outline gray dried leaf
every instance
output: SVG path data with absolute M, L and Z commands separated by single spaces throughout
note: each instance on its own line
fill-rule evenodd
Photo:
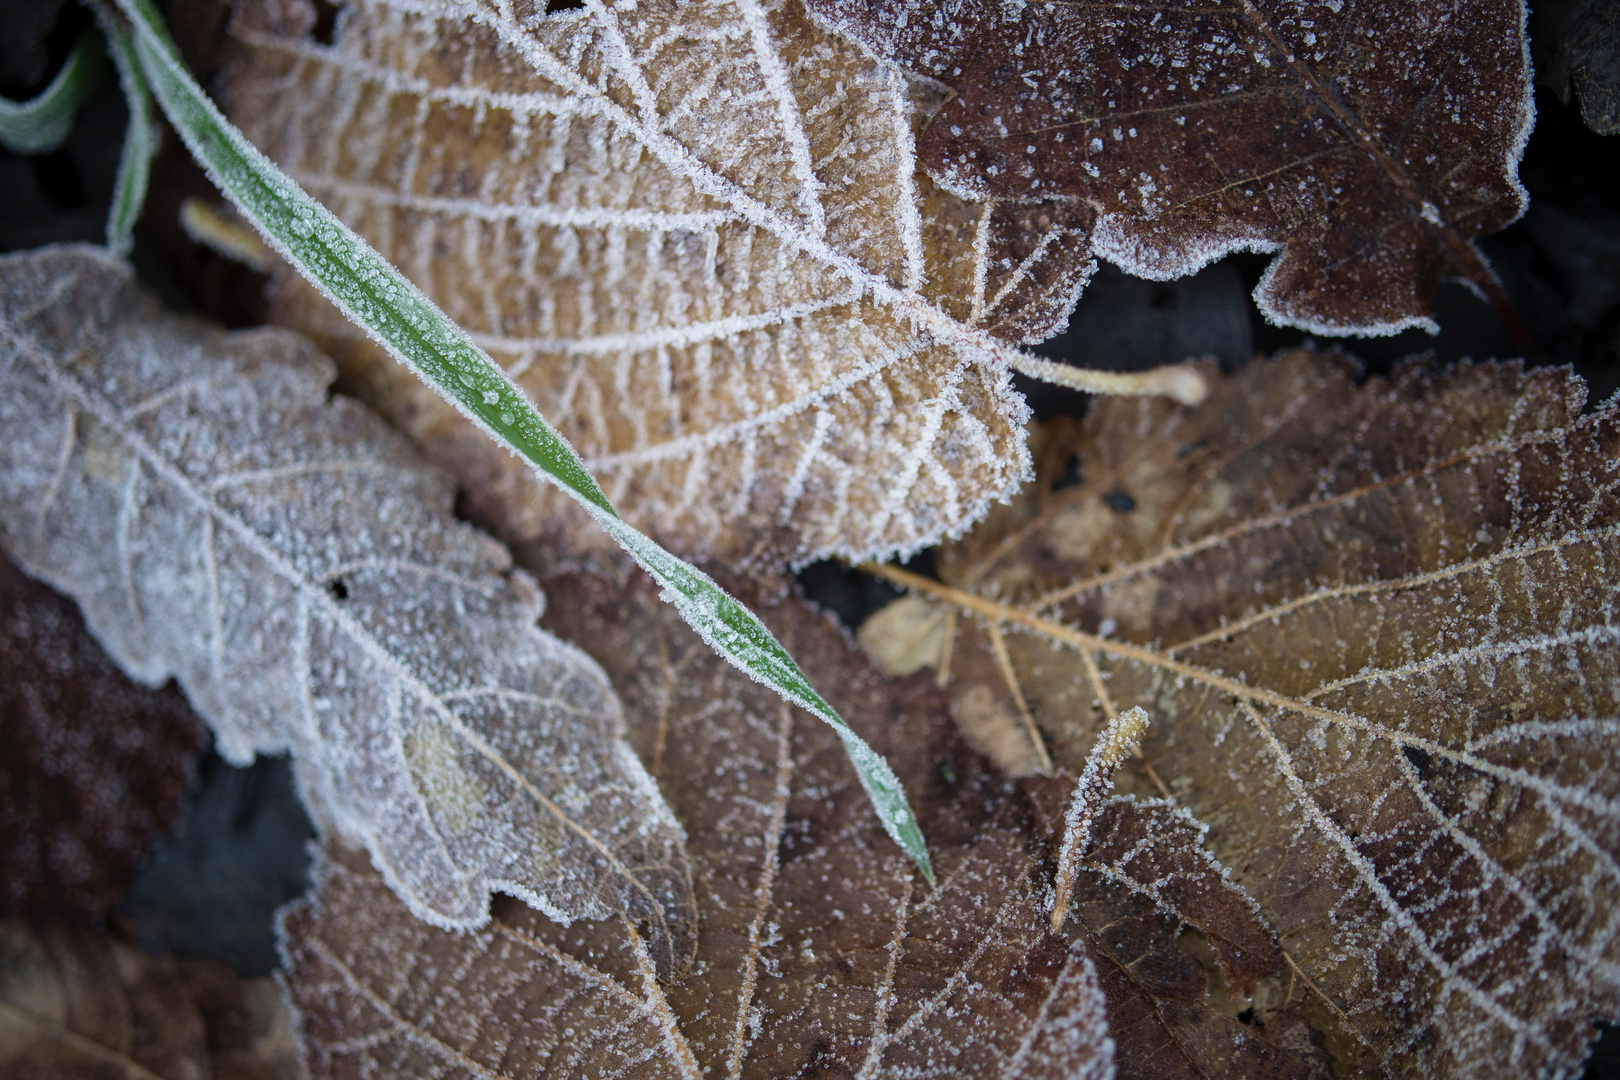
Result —
M 442 927 L 484 924 L 492 889 L 514 894 L 563 920 L 625 912 L 642 924 L 661 971 L 677 969 L 691 953 L 693 912 L 681 830 L 622 736 L 622 708 L 601 670 L 589 657 L 535 627 L 544 598 L 501 547 L 450 516 L 452 490 L 403 440 L 353 401 L 326 398 L 332 367 L 303 341 L 279 330 L 230 334 L 162 313 L 136 292 L 128 269 L 93 248 L 56 248 L 5 258 L 0 269 L 0 541 L 17 564 L 77 599 L 94 634 L 129 674 L 150 683 L 176 677 L 232 762 L 291 749 L 302 793 L 320 822 L 368 848 L 375 865 L 413 913 Z

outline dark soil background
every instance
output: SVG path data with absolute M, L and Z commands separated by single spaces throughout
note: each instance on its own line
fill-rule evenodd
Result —
M 156 949 L 223 960 L 245 975 L 263 975 L 278 965 L 271 913 L 307 888 L 311 826 L 299 805 L 286 759 L 266 759 L 240 770 L 206 751 L 196 767 L 197 782 L 173 832 L 152 847 L 126 896 L 109 918 L 112 929 Z M 1579 107 L 1543 86 L 1536 95 L 1537 123 L 1519 173 L 1532 201 L 1522 220 L 1479 243 L 1528 326 L 1535 348 L 1527 363 L 1572 365 L 1590 386 L 1589 407 L 1620 390 L 1620 136 L 1600 136 L 1585 126 Z M 1217 262 L 1191 278 L 1163 283 L 1129 278 L 1110 266 L 1100 266 L 1064 333 L 1036 350 L 1054 358 L 1092 367 L 1136 370 L 1206 354 L 1233 368 L 1254 356 L 1310 342 L 1306 333 L 1265 323 L 1249 297 L 1270 257 L 1242 253 Z M 65 241 L 101 242 L 126 118 L 122 97 L 111 76 L 82 109 L 69 143 L 54 153 L 29 159 L 0 151 L 0 252 Z M 191 242 L 178 225 L 178 207 L 190 195 L 216 201 L 212 186 L 166 128 L 132 259 L 140 277 L 171 306 L 239 327 L 263 321 L 265 277 Z M 1413 330 L 1388 338 L 1317 341 L 1360 357 L 1370 377 L 1387 372 L 1402 358 L 1427 353 L 1440 363 L 1521 355 L 1492 307 L 1460 284 L 1447 284 L 1437 299 L 1438 336 Z M 92 19 L 71 0 L 0 0 L 0 94 L 19 101 L 43 88 Z M 886 584 L 835 563 L 817 563 L 797 574 L 804 592 L 851 629 L 899 594 Z M 205 83 L 217 64 L 228 9 L 217 0 L 173 0 L 162 5 L 183 50 Z M 1085 412 L 1085 395 L 1019 380 L 1038 418 Z M 1585 1076 L 1620 1080 L 1620 1035 L 1604 1032 Z M 1532 37 L 1546 30 L 1570 3 L 1543 4 L 1532 15 Z M 910 568 L 930 574 L 932 561 L 925 552 Z M 1535 50 L 1544 67 L 1549 43 L 1537 37 Z

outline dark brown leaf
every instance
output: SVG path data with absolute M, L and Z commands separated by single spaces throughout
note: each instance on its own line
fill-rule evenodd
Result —
M 1166 802 L 1117 797 L 1100 808 L 1078 876 L 1066 929 L 1084 941 L 1096 962 L 1108 1006 L 1110 1032 L 1116 1042 L 1116 1071 L 1120 1078 L 1323 1078 L 1330 1075 L 1328 1058 L 1298 1008 L 1305 995 L 1255 904 L 1203 846 L 1207 829 L 1184 810 Z M 1074 781 L 1038 777 L 1023 784 L 1056 843 Z
M 658 983 L 635 929 L 617 922 L 554 923 L 521 905 L 500 901 L 487 929 L 452 936 L 409 918 L 362 859 L 335 852 L 314 903 L 287 916 L 288 986 L 301 1015 L 314 1075 L 805 1077 L 901 1076 L 1103 1077 L 1112 1074 L 1101 993 L 1086 950 L 1045 930 L 1051 869 L 1017 792 L 989 780 L 975 758 L 951 739 L 941 700 L 922 680 L 886 682 L 873 675 L 827 622 L 794 600 L 763 614 L 847 718 L 882 752 L 911 749 L 895 763 L 922 813 L 941 883 L 930 893 L 880 830 L 834 736 L 726 667 L 636 578 L 577 575 L 548 578 L 549 628 L 585 641 L 612 676 L 628 707 L 633 741 L 687 829 L 700 915 L 697 960 L 683 977 Z
M 1021 696 L 1059 766 L 1077 770 L 1106 717 L 1138 704 L 1153 713 L 1139 762 L 1126 761 L 1117 781 L 1125 791 L 1170 796 L 1208 826 L 1211 849 L 1260 908 L 1308 996 L 1297 1008 L 1323 1036 L 1338 1070 L 1434 1077 L 1565 1075 L 1580 1064 L 1595 1028 L 1620 1010 L 1620 821 L 1616 569 L 1620 562 L 1620 411 L 1612 404 L 1581 416 L 1584 386 L 1565 371 L 1487 364 L 1434 373 L 1417 364 L 1359 386 L 1353 365 L 1330 356 L 1294 355 L 1245 367 L 1198 409 L 1110 401 L 1042 435 L 1042 481 L 937 561 L 945 584 L 884 570 L 959 612 L 955 624 L 1000 628 L 1009 663 L 969 667 L 961 652 L 985 647 L 963 637 L 942 645 L 956 697 L 972 690 L 953 673 L 992 670 L 1000 682 L 985 693 Z M 1081 482 L 1053 490 L 1066 470 Z
M 269 979 L 243 980 L 220 964 L 154 955 L 81 929 L 0 921 L 0 1071 L 19 1080 L 295 1080 L 302 1075 L 279 994 Z
M 1073 200 L 1090 210 L 1081 221 L 1092 242 L 1070 249 L 1079 262 L 1094 252 L 1132 273 L 1156 279 L 1179 277 L 1232 250 L 1280 251 L 1255 295 L 1268 318 L 1325 333 L 1380 332 L 1428 324 L 1440 279 L 1456 274 L 1495 288 L 1471 241 L 1516 219 L 1526 199 L 1516 179 L 1517 160 L 1533 120 L 1520 0 L 1316 0 L 1305 4 L 1252 0 L 1176 4 L 1031 4 L 970 0 L 920 8 L 909 0 L 806 0 L 810 9 L 878 54 L 956 91 L 918 139 L 918 158 L 946 187 L 977 198 Z
M 26 577 L 0 553 L 0 823 L 0 915 L 61 915 L 71 912 L 93 919 L 103 916 L 129 886 L 147 845 L 172 826 L 179 814 L 205 738 L 203 726 L 175 688 L 146 689 L 129 681 L 91 638 L 72 602 Z

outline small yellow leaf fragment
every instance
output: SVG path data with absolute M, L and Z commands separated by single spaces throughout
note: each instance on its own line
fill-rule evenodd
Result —
M 1149 723 L 1148 714 L 1139 705 L 1115 716 L 1109 723 L 1088 756 L 1066 815 L 1051 922 L 1054 933 L 1059 932 L 1068 912 L 1081 856 L 1089 842 L 1093 824 L 1104 797 L 1112 787 L 1114 775 L 1122 761 L 1137 747 Z
M 890 676 L 907 676 L 925 667 L 938 667 L 944 642 L 945 609 L 937 602 L 918 596 L 904 596 L 887 605 L 865 621 L 857 632 L 857 641 L 879 669 Z
M 268 272 L 271 268 L 271 253 L 257 235 L 247 226 L 229 216 L 226 211 L 195 197 L 189 197 L 182 202 L 179 211 L 180 225 L 191 240 L 228 258 L 261 272 Z

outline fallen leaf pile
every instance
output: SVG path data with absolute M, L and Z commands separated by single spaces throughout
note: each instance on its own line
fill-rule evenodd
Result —
M 903 2 L 644 2 L 559 10 L 470 1 L 432 10 L 379 0 L 347 4 L 322 44 L 311 5 L 239 0 L 232 25 L 240 53 L 223 80 L 229 112 L 260 147 L 395 263 L 508 368 L 575 445 L 622 513 L 677 550 L 764 567 L 836 553 L 857 558 L 915 549 L 960 531 L 1027 477 L 1022 403 L 1007 387 L 1008 367 L 1035 370 L 1009 343 L 1040 341 L 1062 327 L 1099 254 L 1138 274 L 1178 277 L 1233 249 L 1281 250 L 1257 297 L 1272 318 L 1335 333 L 1428 325 L 1439 280 L 1457 274 L 1500 292 L 1471 242 L 1519 216 L 1525 199 L 1513 171 L 1533 116 L 1519 2 L 1244 4 L 1182 12 L 964 3 L 911 12 Z M 313 334 L 345 366 L 347 383 L 455 470 L 482 519 L 512 544 L 561 535 L 573 518 L 560 499 L 389 362 L 296 275 L 282 273 L 274 319 Z
M 1100 257 L 1161 280 L 1238 249 L 1275 255 L 1255 297 L 1271 320 L 1333 334 L 1428 325 L 1443 277 L 1506 296 L 1474 244 L 1524 209 L 1515 169 L 1532 121 L 1523 6 L 1516 0 L 1230 0 L 1179 6 L 865 0 L 346 0 L 233 0 L 219 91 L 247 135 L 466 327 L 555 421 L 630 520 L 707 567 L 760 614 L 848 723 L 894 766 L 929 840 L 935 888 L 885 835 L 835 733 L 726 664 L 553 492 L 390 361 L 285 266 L 275 273 L 274 320 L 305 331 L 225 331 L 162 311 L 104 251 L 59 246 L 0 260 L 0 897 L 34 921 L 0 921 L 0 1072 L 40 1078 L 615 1077 L 1223 1080 L 1573 1076 L 1620 996 L 1620 402 L 1590 408 L 1574 374 L 1515 363 L 1402 364 L 1386 379 L 1339 353 L 1304 351 L 1147 381 L 1093 372 L 1088 386 L 1200 396 L 1094 399 L 1083 417 L 1032 425 L 1011 373 L 1059 375 L 1023 348 L 1061 329 Z M 279 985 L 140 950 L 120 930 L 41 920 L 44 908 L 102 920 L 148 844 L 177 814 L 199 741 L 198 715 L 231 762 L 288 751 L 321 839 L 311 894 L 279 913 Z M 907 591 L 849 636 L 793 591 L 781 568 L 835 553 L 856 562 L 934 546 L 931 561 L 862 567 Z M 1547 4 L 1544 77 L 1605 115 L 1602 4 Z
M 489 928 L 454 936 L 411 919 L 360 857 L 331 851 L 313 902 L 285 917 L 289 990 L 304 1022 L 316 1075 L 655 1076 L 923 1076 L 1092 1077 L 1233 1075 L 1257 1062 L 1325 1076 L 1326 1057 L 1285 1000 L 1280 951 L 1251 906 L 1200 847 L 1202 829 L 1176 809 L 1121 800 L 1105 811 L 1091 867 L 1081 874 L 1076 932 L 1059 938 L 1046 929 L 1052 867 L 1041 808 L 993 777 L 950 731 L 940 695 L 921 678 L 887 682 L 871 672 L 825 620 L 796 600 L 762 608 L 766 619 L 862 735 L 895 760 L 932 842 L 940 886 L 930 893 L 876 825 L 835 737 L 725 666 L 640 581 L 580 572 L 547 579 L 552 630 L 588 641 L 626 699 L 631 738 L 688 831 L 700 921 L 697 956 L 689 972 L 658 982 L 634 926 L 625 921 L 561 926 L 520 905 L 500 902 Z M 1263 982 L 1277 992 L 1264 1025 L 1245 1024 L 1210 1005 L 1206 966 L 1230 998 Z M 1209 943 L 1203 962 L 1177 950 L 1178 932 Z
M 1584 386 L 1565 371 L 1486 363 L 1435 373 L 1418 364 L 1358 386 L 1352 363 L 1327 355 L 1296 354 L 1247 366 L 1198 409 L 1104 400 L 1084 419 L 1044 430 L 1042 480 L 938 559 L 940 581 L 884 570 L 917 590 L 912 612 L 867 635 L 902 632 L 935 644 L 885 642 L 882 655 L 920 653 L 945 672 L 957 717 L 1011 765 L 1029 770 L 1026 731 L 1039 729 L 1057 766 L 1076 772 L 1105 718 L 1137 704 L 1153 714 L 1138 760 L 1121 770 L 1122 788 L 1170 797 L 1209 827 L 1208 843 L 1266 919 L 1311 998 L 1303 1008 L 1337 1061 L 1419 1077 L 1558 1074 L 1579 1065 L 1594 1028 L 1620 1008 L 1620 941 L 1615 920 L 1620 852 L 1616 559 L 1620 554 L 1620 413 L 1613 404 L 1583 415 Z
M 416 915 L 450 927 L 484 923 L 491 889 L 515 893 L 566 918 L 626 911 L 647 922 L 661 970 L 678 966 L 690 952 L 692 913 L 680 830 L 622 737 L 620 705 L 600 669 L 580 651 L 533 627 L 543 597 L 502 548 L 450 516 L 451 489 L 399 436 L 351 400 L 326 398 L 330 367 L 304 342 L 279 330 L 229 333 L 162 313 L 136 291 L 128 267 L 93 249 L 68 246 L 0 259 L 0 541 L 17 564 L 76 598 L 97 638 L 124 670 L 150 683 L 175 675 L 230 761 L 291 750 L 311 816 L 366 847 Z

